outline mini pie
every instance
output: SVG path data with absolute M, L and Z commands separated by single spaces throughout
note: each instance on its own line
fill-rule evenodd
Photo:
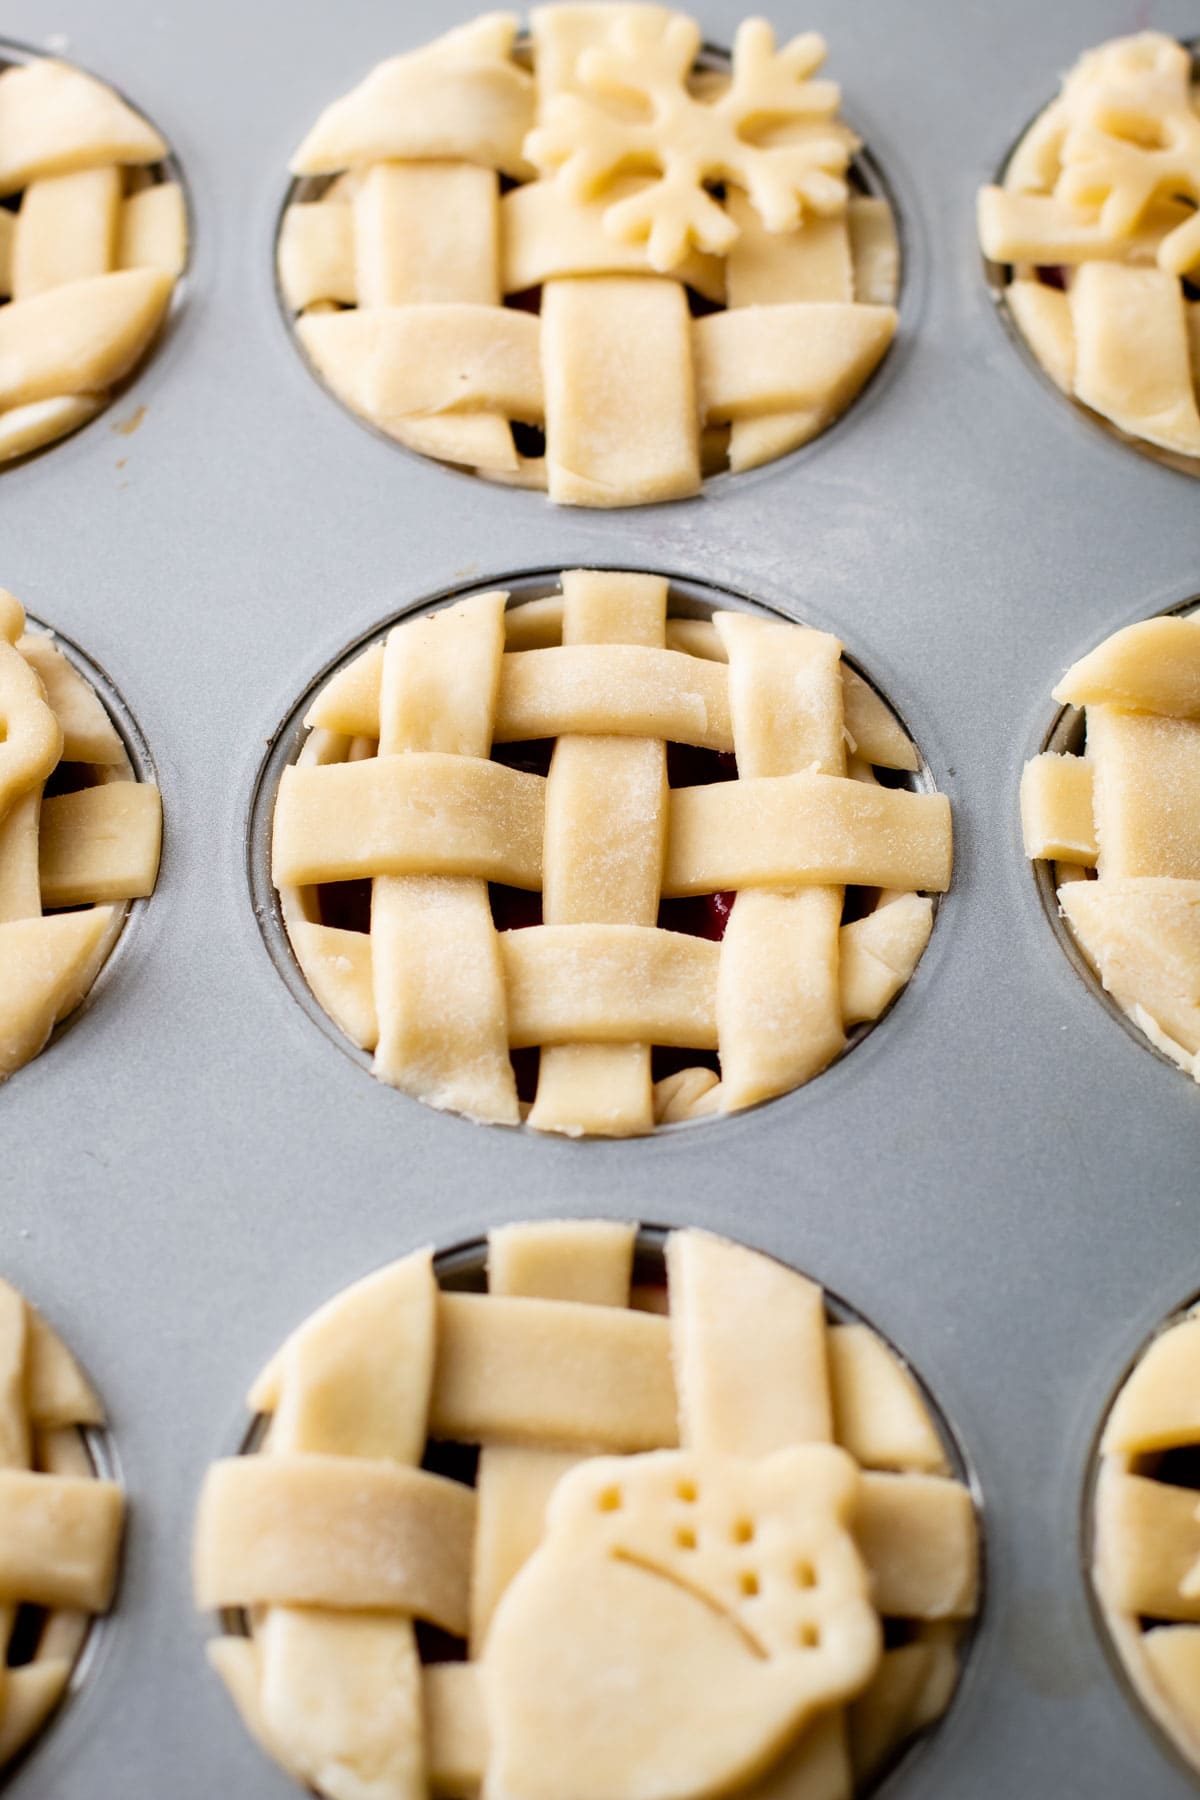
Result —
M 635 1228 L 596 1221 L 507 1226 L 489 1236 L 489 1292 L 440 1291 L 429 1250 L 405 1258 L 341 1293 L 290 1337 L 252 1389 L 249 1405 L 270 1420 L 259 1450 L 212 1466 L 198 1508 L 194 1564 L 197 1604 L 226 1610 L 227 1632 L 209 1650 L 252 1733 L 287 1769 L 330 1800 L 697 1800 L 736 1794 L 755 1800 L 849 1800 L 947 1707 L 957 1679 L 959 1638 L 977 1603 L 976 1514 L 910 1372 L 868 1326 L 830 1321 L 820 1287 L 767 1257 L 695 1230 L 668 1236 L 664 1285 L 631 1285 Z
M 1089 50 L 1065 77 L 1059 97 L 1039 115 L 1011 157 L 1001 185 L 981 190 L 978 227 L 985 256 L 1011 272 L 1004 293 L 1013 322 L 1056 385 L 1132 437 L 1185 458 L 1200 458 L 1200 126 L 1192 54 L 1168 35 L 1148 31 Z
M 157 787 L 138 781 L 123 742 L 94 690 L 42 630 L 26 630 L 23 609 L 13 597 L 0 589 L 0 1083 L 40 1052 L 56 1024 L 82 1002 L 120 933 L 130 901 L 153 893 L 161 844 L 161 801 Z
M 28 1744 L 60 1699 L 94 1615 L 105 1613 L 112 1598 L 123 1526 L 122 1492 L 112 1481 L 98 1479 L 80 1429 L 104 1424 L 103 1409 L 64 1344 L 34 1309 L 7 1283 L 0 1279 L 0 1741 L 0 1770 Z
M 179 184 L 154 178 L 169 147 L 149 123 L 100 81 L 62 62 L 39 59 L 0 71 L 0 462 L 22 456 L 74 431 L 106 406 L 113 388 L 140 362 L 160 325 L 186 257 L 186 210 Z
M 946 797 L 879 783 L 874 771 L 915 771 L 920 759 L 892 712 L 843 661 L 836 638 L 798 625 L 725 611 L 708 621 L 668 619 L 668 581 L 659 576 L 573 570 L 557 595 L 507 609 L 503 591 L 407 619 L 332 677 L 308 710 L 305 747 L 280 780 L 274 811 L 273 875 L 295 956 L 317 1001 L 391 1086 L 476 1119 L 576 1134 L 635 1135 L 664 1122 L 745 1107 L 805 1083 L 845 1048 L 848 1028 L 879 1016 L 912 973 L 931 931 L 932 901 L 950 882 L 951 826 Z M 848 912 L 845 884 L 861 888 Z
M 1141 1702 L 1191 1763 L 1200 1771 L 1200 1461 L 1200 1315 L 1195 1311 L 1169 1325 L 1148 1347 L 1116 1399 L 1104 1430 L 1094 1505 L 1093 1582 L 1115 1646 Z
M 826 46 L 811 32 L 777 50 L 770 26 L 757 18 L 740 26 L 729 71 L 697 66 L 702 37 L 693 19 L 659 6 L 584 2 L 534 8 L 528 42 L 511 15 L 488 14 L 417 51 L 389 59 L 321 115 L 290 164 L 310 192 L 285 211 L 278 247 L 279 286 L 311 364 L 347 406 L 408 447 L 506 482 L 546 488 L 552 501 L 609 508 L 693 495 L 708 472 L 756 467 L 812 439 L 852 402 L 895 333 L 899 253 L 888 202 L 851 190 L 850 162 L 859 140 L 838 118 L 838 85 L 814 78 Z
M 1200 617 L 1168 614 L 1120 630 L 1070 668 L 1053 693 L 1060 703 L 1086 709 L 1086 750 L 1083 756 L 1043 753 L 1026 765 L 1020 789 L 1026 854 L 1053 862 L 1061 912 L 1104 987 L 1162 1053 L 1200 1080 Z

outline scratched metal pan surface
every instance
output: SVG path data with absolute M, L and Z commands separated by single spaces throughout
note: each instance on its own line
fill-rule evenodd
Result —
M 91 1800 L 115 1794 L 284 1799 L 296 1790 L 254 1747 L 202 1657 L 210 1623 L 192 1614 L 188 1564 L 192 1507 L 205 1464 L 239 1442 L 247 1383 L 287 1331 L 340 1286 L 415 1245 L 458 1243 L 510 1218 L 603 1213 L 726 1230 L 807 1270 L 874 1322 L 912 1358 L 961 1438 L 984 1495 L 989 1580 L 984 1620 L 952 1715 L 889 1789 L 900 1800 L 1010 1800 L 1014 1794 L 1176 1800 L 1196 1791 L 1127 1699 L 1093 1623 L 1081 1561 L 1082 1500 L 1096 1422 L 1135 1350 L 1161 1317 L 1200 1289 L 1200 1093 L 1113 1018 L 1057 942 L 1018 837 L 1017 777 L 1055 720 L 1049 690 L 1069 662 L 1110 631 L 1200 590 L 1200 514 L 1195 483 L 1120 444 L 1056 395 L 1022 357 L 999 320 L 974 242 L 973 197 L 1082 47 L 1147 22 L 1147 9 L 1106 0 L 888 7 L 879 0 L 785 0 L 776 27 L 825 31 L 847 111 L 885 171 L 901 211 L 907 258 L 901 340 L 847 419 L 805 451 L 674 505 L 603 514 L 551 508 L 542 495 L 490 486 L 382 443 L 316 385 L 289 338 L 273 292 L 272 247 L 289 154 L 319 109 L 378 61 L 479 10 L 471 0 L 436 9 L 399 0 L 190 0 L 8 0 L 3 35 L 67 54 L 122 88 L 169 137 L 190 186 L 196 241 L 185 294 L 165 340 L 110 413 L 58 448 L 0 476 L 0 580 L 103 670 L 136 718 L 165 796 L 166 844 L 158 894 L 137 913 L 92 1005 L 0 1093 L 0 1266 L 70 1339 L 106 1398 L 132 1514 L 118 1607 L 73 1699 L 10 1781 L 5 1800 Z M 864 1043 L 801 1092 L 739 1117 L 631 1143 L 575 1143 L 468 1125 L 378 1086 L 298 1005 L 265 949 L 246 871 L 251 799 L 269 742 L 318 671 L 381 620 L 460 583 L 588 563 L 658 569 L 736 591 L 835 632 L 909 723 L 956 816 L 956 874 L 914 983 Z M 711 43 L 732 41 L 736 0 L 706 0 L 696 9 Z M 1185 0 L 1167 0 L 1148 21 L 1182 35 L 1196 28 Z

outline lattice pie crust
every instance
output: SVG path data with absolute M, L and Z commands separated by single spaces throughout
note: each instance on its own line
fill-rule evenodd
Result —
M 1089 50 L 1065 78 L 1060 95 L 1035 121 L 1009 162 L 1002 187 L 984 188 L 979 199 L 979 233 L 986 256 L 1012 270 L 1005 294 L 1011 316 L 1041 364 L 1057 385 L 1131 436 L 1186 458 L 1200 458 L 1200 211 L 1200 118 L 1192 56 L 1180 43 L 1158 32 L 1146 32 Z
M 634 1227 L 594 1221 L 505 1227 L 490 1235 L 488 1293 L 439 1291 L 428 1250 L 406 1258 L 342 1293 L 293 1334 L 253 1388 L 249 1404 L 270 1419 L 262 1451 L 214 1464 L 201 1496 L 194 1548 L 199 1606 L 238 1610 L 249 1635 L 223 1635 L 210 1651 L 251 1731 L 292 1774 L 332 1800 L 690 1800 L 736 1794 L 759 1800 L 848 1800 L 947 1706 L 957 1677 L 957 1640 L 977 1601 L 977 1529 L 969 1491 L 949 1473 L 941 1440 L 911 1374 L 868 1327 L 830 1322 L 819 1287 L 766 1257 L 694 1230 L 667 1239 L 668 1290 L 631 1286 Z M 481 1446 L 474 1487 L 421 1466 L 428 1438 L 442 1444 L 433 1466 L 448 1467 L 444 1442 Z
M 330 680 L 305 716 L 311 735 L 280 783 L 274 815 L 273 872 L 294 951 L 316 999 L 353 1042 L 374 1052 L 377 1076 L 430 1104 L 487 1120 L 578 1134 L 634 1135 L 665 1121 L 742 1108 L 805 1083 L 845 1047 L 848 1028 L 878 1016 L 909 978 L 930 934 L 932 901 L 950 882 L 951 834 L 947 799 L 878 783 L 874 770 L 914 771 L 918 754 L 882 700 L 841 661 L 841 644 L 826 633 L 728 611 L 708 622 L 668 620 L 668 583 L 659 576 L 571 571 L 560 596 L 507 609 L 502 591 L 404 621 Z M 336 926 L 341 883 L 370 881 L 369 932 Z M 689 784 L 668 786 L 667 741 L 710 753 Z M 524 1109 L 510 1053 L 541 1048 L 533 1107 Z M 652 1046 L 708 1054 L 697 1066 L 674 1066 L 655 1081 Z M 524 929 L 497 929 L 503 890 L 524 890 Z M 862 914 L 844 923 L 846 883 L 865 889 Z M 527 753 L 557 738 L 547 769 Z
M 1120 630 L 1070 668 L 1053 693 L 1062 704 L 1086 708 L 1086 751 L 1083 757 L 1045 752 L 1025 766 L 1020 799 L 1027 855 L 1053 861 L 1061 911 L 1105 988 L 1159 1050 L 1200 1080 L 1200 617 L 1161 616 Z
M 26 631 L 23 610 L 14 598 L 0 589 L 0 1083 L 39 1053 L 57 1022 L 81 1003 L 118 937 L 130 902 L 154 891 L 161 840 L 161 800 L 156 786 L 138 782 L 124 745 L 96 693 L 42 630 Z
M 858 140 L 837 118 L 838 86 L 814 77 L 826 50 L 810 33 L 779 49 L 762 19 L 740 26 L 729 73 L 697 68 L 701 32 L 690 18 L 657 6 L 582 3 L 535 8 L 529 45 L 516 46 L 516 18 L 491 13 L 415 52 L 387 60 L 320 117 L 291 163 L 296 176 L 326 179 L 322 191 L 287 207 L 277 253 L 281 289 L 313 366 L 349 407 L 406 446 L 503 481 L 547 488 L 553 501 L 610 508 L 694 494 L 704 473 L 757 466 L 810 440 L 851 403 L 895 333 L 899 251 L 888 202 L 851 191 L 846 175 Z M 531 450 L 513 423 L 541 432 L 545 451 Z
M 63 1343 L 34 1309 L 9 1285 L 0 1279 L 0 1649 L 8 1653 L 0 1657 L 0 1769 L 27 1745 L 61 1697 L 93 1616 L 107 1611 L 113 1591 L 123 1523 L 123 1497 L 115 1483 L 97 1478 L 80 1429 L 104 1424 L 102 1407 Z
M 0 71 L 0 202 L 0 268 L 0 331 L 0 462 L 24 455 L 72 432 L 102 409 L 114 388 L 139 362 L 157 331 L 186 258 L 186 214 L 181 188 L 171 181 L 155 181 L 150 168 L 169 153 L 158 133 L 103 83 L 59 61 L 37 60 Z
M 1194 1311 L 1157 1336 L 1134 1369 L 1115 1402 L 1104 1431 L 1095 1500 L 1093 1580 L 1117 1650 L 1142 1702 L 1187 1758 L 1200 1770 L 1200 1415 L 1200 1316 Z

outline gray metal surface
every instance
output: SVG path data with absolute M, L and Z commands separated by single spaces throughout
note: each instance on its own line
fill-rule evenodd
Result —
M 1122 447 L 1049 392 L 1024 363 L 995 316 L 974 243 L 973 194 L 1080 48 L 1146 21 L 1146 10 L 1089 0 L 886 8 L 877 0 L 797 0 L 770 9 L 780 30 L 825 29 L 850 113 L 880 159 L 904 209 L 910 276 L 903 339 L 851 417 L 805 452 L 676 505 L 613 515 L 552 510 L 541 496 L 487 486 L 382 445 L 315 385 L 287 337 L 272 292 L 272 240 L 287 156 L 319 108 L 384 56 L 478 9 L 283 0 L 167 7 L 162 0 L 9 0 L 5 33 L 58 46 L 124 88 L 172 140 L 191 185 L 197 233 L 188 295 L 166 341 L 115 410 L 48 455 L 0 477 L 1 580 L 109 672 L 144 731 L 164 791 L 167 837 L 160 886 L 92 1004 L 47 1053 L 0 1092 L 0 1265 L 70 1338 L 104 1393 L 132 1503 L 121 1604 L 83 1689 L 14 1778 L 12 1800 L 93 1800 L 119 1794 L 283 1800 L 295 1790 L 255 1749 L 202 1658 L 208 1623 L 192 1615 L 187 1568 L 191 1512 L 204 1465 L 239 1441 L 247 1383 L 288 1329 L 339 1286 L 422 1240 L 451 1243 L 510 1217 L 618 1212 L 727 1230 L 809 1269 L 880 1325 L 921 1369 L 967 1448 L 987 1499 L 989 1608 L 963 1689 L 947 1723 L 895 1784 L 895 1795 L 1173 1800 L 1196 1791 L 1134 1714 L 1096 1637 L 1081 1572 L 1080 1513 L 1090 1439 L 1108 1394 L 1149 1328 L 1200 1286 L 1196 1216 L 1200 1094 L 1117 1024 L 1082 982 L 1049 928 L 1018 838 L 1018 770 L 1052 722 L 1051 686 L 1068 662 L 1111 630 L 1200 588 L 1200 515 L 1194 483 Z M 270 962 L 248 896 L 244 832 L 264 746 L 316 670 L 375 622 L 425 594 L 508 570 L 622 560 L 727 585 L 836 631 L 906 716 L 956 812 L 956 878 L 913 986 L 863 1046 L 800 1093 L 732 1121 L 631 1144 L 575 1144 L 473 1127 L 378 1087 L 298 1007 Z M 740 6 L 711 0 L 699 12 L 709 38 L 729 42 Z M 1151 22 L 1184 34 L 1195 12 L 1171 0 Z M 144 404 L 145 421 L 128 437 L 112 428 Z

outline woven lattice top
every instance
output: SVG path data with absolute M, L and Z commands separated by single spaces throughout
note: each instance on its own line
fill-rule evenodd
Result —
M 780 48 L 761 19 L 741 26 L 728 73 L 700 67 L 700 30 L 690 18 L 658 6 L 584 3 L 535 8 L 529 44 L 517 43 L 515 18 L 489 14 L 417 51 L 386 61 L 320 118 L 291 163 L 297 176 L 334 179 L 287 208 L 278 247 L 279 282 L 307 353 L 323 378 L 351 408 L 409 447 L 505 481 L 547 487 L 553 500 L 596 507 L 637 504 L 695 493 L 705 472 L 753 467 L 810 440 L 851 403 L 894 334 L 899 252 L 887 201 L 851 191 L 847 173 L 856 138 L 837 118 L 838 87 L 816 77 L 825 45 L 809 33 Z
M 28 1744 L 60 1699 L 92 1617 L 107 1610 L 114 1585 L 123 1519 L 123 1500 L 118 1486 L 97 1478 L 79 1429 L 104 1423 L 100 1404 L 61 1340 L 12 1287 L 0 1279 L 0 1652 L 0 1736 L 0 1769 Z
M 1121 1657 L 1144 1703 L 1193 1764 L 1200 1768 L 1200 1483 L 1197 1479 L 1200 1428 L 1200 1319 L 1193 1313 L 1170 1326 L 1152 1342 L 1118 1395 L 1105 1427 L 1095 1499 L 1093 1579 Z
M 26 454 L 75 430 L 104 407 L 112 389 L 141 360 L 160 324 L 186 257 L 186 212 L 179 185 L 155 179 L 153 169 L 169 152 L 158 133 L 103 83 L 59 61 L 39 60 L 0 71 L 0 195 L 11 207 L 0 206 L 0 462 Z
M 26 631 L 23 610 L 13 597 L 0 590 L 0 1082 L 39 1053 L 56 1023 L 81 1003 L 118 936 L 130 901 L 154 891 L 161 839 L 161 800 L 156 786 L 138 782 L 123 743 L 96 694 L 43 631 Z
M 1059 904 L 1077 940 L 1108 990 L 1159 1050 L 1200 1080 L 1200 617 L 1159 617 L 1119 631 L 1073 666 L 1055 689 L 1056 700 L 1085 710 L 1087 743 L 1083 756 L 1044 753 L 1027 764 L 1021 785 L 1026 854 L 1055 862 Z
M 768 1258 L 693 1230 L 672 1234 L 665 1250 L 668 1286 L 632 1284 L 634 1228 L 598 1222 L 505 1227 L 490 1236 L 488 1293 L 438 1291 L 429 1251 L 404 1259 L 334 1298 L 287 1342 L 252 1390 L 251 1405 L 270 1417 L 261 1452 L 214 1465 L 199 1503 L 194 1564 L 199 1605 L 248 1611 L 252 1635 L 220 1637 L 211 1655 L 254 1734 L 288 1769 L 328 1797 L 504 1794 L 507 1800 L 643 1800 L 647 1795 L 850 1796 L 946 1707 L 956 1681 L 958 1633 L 976 1606 L 975 1516 L 912 1376 L 870 1328 L 829 1320 L 820 1288 Z M 460 1479 L 472 1466 L 452 1445 L 480 1445 L 472 1486 Z
M 1006 292 L 1013 319 L 1057 385 L 1134 437 L 1186 457 L 1200 457 L 1200 119 L 1191 53 L 1162 33 L 1146 32 L 1089 50 L 1065 77 L 1060 95 L 1035 121 L 1010 160 L 1002 186 L 983 189 L 978 212 L 984 254 L 1012 269 Z
M 741 1108 L 804 1083 L 843 1049 L 849 1026 L 877 1017 L 908 978 L 928 938 L 933 908 L 916 890 L 943 891 L 950 876 L 950 814 L 945 797 L 879 784 L 873 769 L 913 770 L 915 749 L 881 700 L 841 662 L 841 644 L 824 632 L 729 612 L 708 623 L 668 620 L 668 583 L 658 577 L 578 571 L 563 576 L 563 597 L 506 610 L 504 593 L 486 594 L 403 623 L 325 686 L 306 718 L 312 730 L 298 764 L 284 772 L 275 806 L 273 868 L 294 950 L 315 996 L 355 1043 L 374 1050 L 378 1076 L 431 1104 L 500 1123 L 527 1118 L 538 1129 L 629 1136 L 662 1121 Z M 866 890 L 863 915 L 844 923 L 847 883 Z

